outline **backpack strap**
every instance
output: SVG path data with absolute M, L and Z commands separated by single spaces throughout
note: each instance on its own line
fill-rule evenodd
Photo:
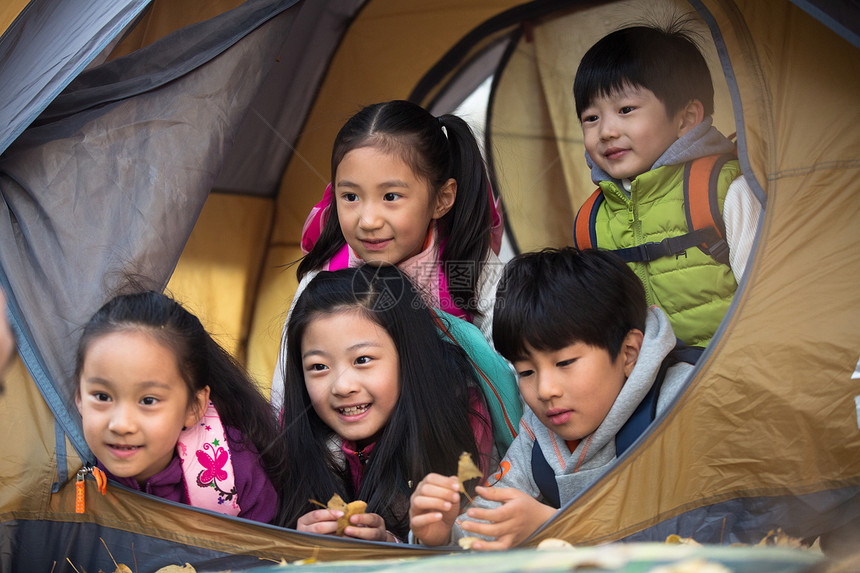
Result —
M 555 474 L 553 470 L 547 461 L 538 443 L 537 438 L 533 443 L 531 465 L 533 478 L 545 501 L 557 510 L 560 506 L 560 496 Z
M 522 412 L 520 397 L 513 371 L 500 355 L 490 346 L 479 329 L 470 323 L 437 309 L 430 309 L 435 324 L 442 338 L 459 347 L 464 351 L 475 372 L 489 411 L 493 428 L 493 439 L 500 454 L 504 454 L 517 434 L 517 430 Z
M 702 251 L 721 263 L 729 265 L 729 249 L 725 237 L 725 224 L 720 210 L 717 193 L 718 178 L 725 163 L 736 158 L 736 154 L 722 154 L 703 157 L 687 163 L 684 169 L 684 196 L 685 214 L 688 228 L 692 233 L 701 230 L 714 229 L 698 246 Z
M 662 362 L 659 371 L 651 388 L 627 421 L 617 433 L 615 439 L 616 457 L 620 457 L 645 431 L 652 421 L 656 418 L 657 406 L 661 388 L 669 368 L 680 362 L 695 364 L 704 349 L 700 347 L 687 346 L 677 338 L 676 345 L 667 355 Z
M 581 250 L 591 248 L 597 248 L 596 227 L 595 222 L 598 211 L 604 199 L 601 189 L 598 187 L 584 204 L 580 208 L 576 216 L 574 226 L 574 246 Z

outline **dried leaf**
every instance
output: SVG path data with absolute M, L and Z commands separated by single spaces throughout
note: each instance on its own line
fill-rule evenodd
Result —
M 343 536 L 345 528 L 350 524 L 349 520 L 351 516 L 365 513 L 367 505 L 366 502 L 359 500 L 354 501 L 347 504 L 338 494 L 334 494 L 328 503 L 327 508 L 331 510 L 342 511 L 344 515 L 338 518 L 336 536 Z
M 666 539 L 665 544 L 676 544 L 696 546 L 701 546 L 701 544 L 692 538 L 683 538 L 676 534 L 670 534 Z
M 482 478 L 483 474 L 473 462 L 469 453 L 463 452 L 460 456 L 458 462 L 458 479 L 460 483 L 460 491 L 465 494 L 467 493 L 464 487 L 464 482 L 477 478 Z
M 330 499 L 325 507 L 330 510 L 339 511 L 346 511 L 347 507 L 347 503 L 343 500 L 339 494 L 335 493 Z
M 463 537 L 458 540 L 458 544 L 462 549 L 466 550 L 470 550 L 474 542 L 479 540 L 481 538 L 468 536 L 469 537 Z
M 802 539 L 788 536 L 780 527 L 776 531 L 770 530 L 766 536 L 756 545 L 761 546 L 776 546 L 794 548 L 803 548 L 804 544 Z
M 183 566 L 176 565 L 174 564 L 168 565 L 157 570 L 156 573 L 196 573 L 195 567 L 188 563 Z
M 133 573 L 131 569 L 126 565 L 122 563 L 117 563 L 116 566 L 114 573 Z
M 573 545 L 565 540 L 556 538 L 548 538 L 543 540 L 538 544 L 537 549 L 540 550 L 551 550 L 573 548 Z

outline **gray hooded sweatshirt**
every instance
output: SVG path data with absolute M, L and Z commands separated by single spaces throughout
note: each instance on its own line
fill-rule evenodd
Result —
M 570 452 L 565 440 L 544 426 L 530 408 L 525 409 L 517 436 L 504 457 L 501 467 L 510 464 L 508 469 L 496 483 L 492 473 L 488 481 L 495 487 L 510 487 L 518 489 L 543 502 L 540 491 L 533 478 L 531 462 L 533 443 L 537 440 L 548 463 L 555 473 L 562 507 L 583 490 L 606 470 L 616 458 L 615 447 L 615 436 L 641 402 L 655 381 L 663 360 L 676 344 L 676 338 L 665 313 L 657 307 L 651 307 L 647 316 L 643 342 L 637 362 L 606 417 L 590 437 L 583 438 L 574 451 Z M 693 368 L 689 363 L 678 363 L 668 369 L 658 398 L 657 415 L 663 412 L 683 386 Z M 462 530 L 458 523 L 467 518 L 464 513 L 458 519 L 452 531 L 452 541 L 473 534 Z M 476 497 L 472 506 L 487 508 L 497 507 L 499 503 Z

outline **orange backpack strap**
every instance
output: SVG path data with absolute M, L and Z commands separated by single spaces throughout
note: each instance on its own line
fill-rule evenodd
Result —
M 604 199 L 601 189 L 598 187 L 585 203 L 580 208 L 576 216 L 574 226 L 574 246 L 581 250 L 591 248 L 596 248 L 597 244 L 595 222 L 598 210 Z
M 723 264 L 729 264 L 729 249 L 725 237 L 725 225 L 719 205 L 717 190 L 718 178 L 725 163 L 736 158 L 735 154 L 725 154 L 702 157 L 687 163 L 684 169 L 684 196 L 685 214 L 689 233 L 701 234 L 704 240 L 696 245 L 704 252 Z

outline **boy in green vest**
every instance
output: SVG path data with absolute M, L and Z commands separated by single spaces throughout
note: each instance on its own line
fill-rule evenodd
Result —
M 643 26 L 622 29 L 605 36 L 590 48 L 580 62 L 573 87 L 577 115 L 582 125 L 587 162 L 601 193 L 594 196 L 603 202 L 591 212 L 591 237 L 597 244 L 584 245 L 577 232 L 577 247 L 584 248 L 590 246 L 616 250 L 631 266 L 645 287 L 648 302 L 665 310 L 678 337 L 688 345 L 706 346 L 726 312 L 745 268 L 758 225 L 761 206 L 743 177 L 737 159 L 728 160 L 716 174 L 716 205 L 710 209 L 716 221 L 722 215 L 725 227 L 721 258 L 711 246 L 709 253 L 699 247 L 698 234 L 677 239 L 692 230 L 685 214 L 685 165 L 699 158 L 734 153 L 734 144 L 712 126 L 714 91 L 708 66 L 681 20 L 664 30 Z M 578 228 L 590 215 L 581 210 L 576 224 Z M 671 243 L 675 252 L 665 247 Z

